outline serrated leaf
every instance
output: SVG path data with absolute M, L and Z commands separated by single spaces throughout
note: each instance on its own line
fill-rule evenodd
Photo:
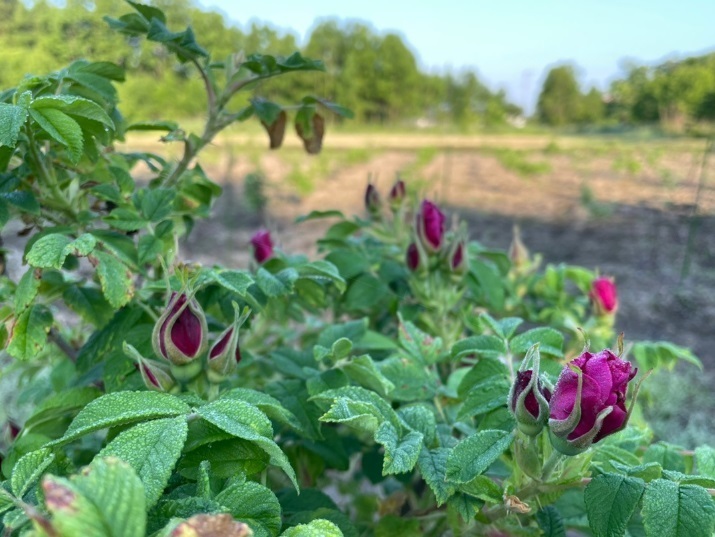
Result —
M 114 122 L 99 105 L 92 101 L 81 97 L 70 95 L 54 95 L 39 97 L 32 102 L 31 109 L 37 110 L 46 109 L 57 109 L 71 116 L 75 116 L 96 121 L 112 129 L 115 128 Z
M 306 524 L 300 524 L 288 529 L 280 535 L 282 537 L 344 537 L 342 532 L 336 525 L 329 521 L 322 519 L 318 519 Z
M 274 493 L 266 487 L 251 481 L 241 483 L 230 486 L 219 493 L 214 500 L 228 509 L 232 516 L 236 519 L 246 523 L 250 526 L 256 536 L 264 535 L 277 536 L 280 531 L 282 523 L 281 516 L 281 507 Z
M 480 384 L 469 392 L 463 404 L 458 413 L 458 419 L 462 419 L 481 415 L 506 405 L 510 386 L 506 380 L 498 379 L 491 382 Z
M 69 237 L 58 233 L 52 233 L 44 236 L 37 240 L 32 246 L 26 257 L 28 263 L 33 266 L 39 268 L 50 268 L 61 269 L 66 257 L 65 249 L 72 241 Z
M 6 350 L 12 356 L 20 360 L 27 360 L 36 357 L 45 346 L 47 341 L 47 335 L 51 327 L 53 320 L 52 314 L 46 306 L 40 304 L 36 304 L 27 308 L 17 317 L 10 333 L 10 341 Z
M 65 417 L 77 413 L 89 403 L 101 395 L 101 392 L 97 388 L 83 387 L 80 388 L 76 387 L 52 394 L 41 402 L 35 409 L 33 413 L 23 426 L 25 436 L 29 432 L 33 432 L 45 426 L 52 426 L 62 422 Z
M 130 464 L 134 469 L 144 486 L 147 507 L 152 507 L 160 498 L 183 448 L 187 436 L 188 428 L 185 416 L 179 416 L 174 418 L 159 419 L 137 425 L 121 433 L 99 452 L 98 457 L 115 456 Z
M 234 270 L 225 270 L 220 272 L 214 272 L 213 277 L 214 281 L 226 289 L 242 297 L 245 297 L 248 289 L 254 282 L 253 278 L 249 274 L 244 271 Z
M 276 297 L 289 294 L 293 291 L 295 282 L 298 278 L 298 274 L 296 270 L 292 268 L 283 269 L 275 275 L 269 272 L 264 268 L 260 267 L 256 274 L 256 283 L 268 297 Z
M 14 147 L 16 145 L 19 133 L 27 118 L 28 111 L 26 107 L 5 103 L 0 103 L 0 146 Z
M 485 430 L 472 435 L 462 440 L 453 449 L 447 461 L 446 474 L 448 479 L 457 483 L 467 483 L 488 469 L 513 442 L 513 434 L 499 430 Z
M 705 445 L 695 449 L 696 467 L 699 474 L 709 477 L 715 478 L 715 448 Z
M 107 394 L 89 403 L 74 419 L 62 438 L 52 441 L 46 445 L 51 446 L 63 445 L 94 431 L 140 421 L 181 416 L 189 413 L 191 409 L 188 405 L 175 396 L 165 393 L 146 391 L 138 391 L 134 392 L 124 391 Z
M 146 512 L 143 486 L 131 466 L 115 458 L 96 460 L 82 472 L 69 480 L 52 476 L 45 477 L 42 484 L 46 505 L 52 516 L 51 524 L 61 536 L 135 537 L 145 535 L 146 519 Z
M 50 137 L 66 147 L 69 151 L 70 157 L 73 162 L 78 162 L 82 154 L 83 144 L 83 136 L 81 128 L 77 122 L 68 115 L 61 111 L 54 108 L 44 108 L 40 109 L 30 109 L 29 111 L 32 118 Z
M 404 426 L 409 430 L 419 432 L 424 435 L 424 441 L 426 445 L 432 445 L 436 436 L 436 421 L 434 413 L 432 409 L 426 405 L 420 404 L 414 404 L 416 405 L 404 406 L 398 410 L 398 415 Z
M 124 231 L 134 231 L 142 229 L 146 227 L 148 223 L 134 208 L 130 208 L 118 207 L 112 211 L 109 215 L 104 218 L 104 221 L 114 228 Z M 98 233 L 92 232 L 96 235 Z
M 270 421 L 266 415 L 253 405 L 243 401 L 228 399 L 221 399 L 201 407 L 197 411 L 202 418 L 233 436 L 254 442 L 260 446 L 269 456 L 272 464 L 282 469 L 290 478 L 296 489 L 299 489 L 295 473 L 286 456 L 273 439 L 273 430 Z
M 16 191 L 4 193 L 0 193 L 0 199 L 9 204 L 24 212 L 36 215 L 40 215 L 40 205 L 35 196 L 34 193 L 28 191 L 16 190 Z
M 411 322 L 400 319 L 399 332 L 399 341 L 403 348 L 413 357 L 418 359 L 424 364 L 432 364 L 437 362 L 441 355 L 443 343 L 441 338 L 430 336 L 418 328 Z
M 435 495 L 438 507 L 443 504 L 455 493 L 456 489 L 455 485 L 446 479 L 446 472 L 447 460 L 452 450 L 447 448 L 441 447 L 430 451 L 424 446 L 420 453 L 417 463 L 418 468 L 422 476 Z
M 365 355 L 354 358 L 342 366 L 343 371 L 353 380 L 366 388 L 371 389 L 384 396 L 394 389 L 394 384 L 381 373 L 377 368 L 371 357 L 367 355 Z
M 154 262 L 163 251 L 163 242 L 153 235 L 144 235 L 138 240 L 137 249 L 138 264 L 143 265 Z
M 134 293 L 134 289 L 130 271 L 121 261 L 111 254 L 102 251 L 98 251 L 93 254 L 96 258 L 98 262 L 96 269 L 103 292 L 108 301 L 114 308 L 119 309 L 130 301 Z
M 543 533 L 543 537 L 566 537 L 566 534 L 562 520 L 558 510 L 552 506 L 547 506 L 536 512 L 536 518 L 540 528 Z
M 310 262 L 297 267 L 299 278 L 304 279 L 308 279 L 319 283 L 330 282 L 337 288 L 340 293 L 344 292 L 346 288 L 346 282 L 340 274 L 336 266 L 327 261 L 321 260 Z
M 28 453 L 21 457 L 13 467 L 11 479 L 11 488 L 13 493 L 16 497 L 21 499 L 35 483 L 37 483 L 42 475 L 54 460 L 56 456 L 47 448 L 43 448 L 38 450 Z
M 168 188 L 158 188 L 145 191 L 140 204 L 141 212 L 145 219 L 151 222 L 159 222 L 171 214 L 173 200 L 176 196 L 176 190 Z
M 591 529 L 596 537 L 622 537 L 625 533 L 628 522 L 639 503 L 645 489 L 645 482 L 641 479 L 614 474 L 602 474 L 593 478 L 584 491 L 584 499 Z
M 388 422 L 383 422 L 379 427 L 375 435 L 375 441 L 383 445 L 385 449 L 382 474 L 385 475 L 395 474 L 408 472 L 412 470 L 417 462 L 418 457 L 422 448 L 423 437 L 422 433 L 412 431 L 401 437 L 397 429 Z
M 506 366 L 499 360 L 495 358 L 481 358 L 467 373 L 462 379 L 457 390 L 460 397 L 465 397 L 472 389 L 477 389 L 481 386 L 497 382 L 509 382 L 509 372 Z
M 240 474 L 252 475 L 261 472 L 268 466 L 270 461 L 268 454 L 253 442 L 233 437 L 225 440 L 223 436 L 219 439 L 201 438 L 202 446 L 186 445 L 192 449 L 181 457 L 177 471 L 183 476 L 189 479 L 199 479 L 199 464 L 206 461 L 211 463 L 211 477 L 224 479 Z M 207 422 L 200 421 L 210 427 L 215 427 Z M 222 435 L 229 436 L 223 431 L 219 431 Z M 195 431 L 194 426 L 190 430 Z M 200 440 L 194 438 L 195 442 Z
M 564 339 L 562 334 L 553 328 L 545 327 L 541 327 L 526 331 L 516 336 L 511 340 L 510 345 L 511 352 L 515 354 L 525 354 L 534 344 L 539 343 L 539 351 L 543 354 L 548 354 L 559 358 L 563 358 L 563 347 Z
M 31 304 L 37 294 L 41 282 L 38 272 L 31 268 L 21 277 L 16 289 L 14 298 L 15 302 L 15 311 L 16 315 L 20 313 Z
M 321 400 L 334 403 L 331 410 L 337 406 L 352 403 L 358 403 L 361 409 L 375 417 L 376 421 L 376 426 L 383 422 L 389 422 L 396 429 L 400 428 L 399 420 L 395 412 L 388 403 L 377 394 L 364 388 L 353 386 L 348 386 L 340 388 L 328 390 L 311 397 L 311 400 Z M 321 417 L 321 421 L 332 421 L 327 419 Z
M 493 335 L 480 335 L 467 338 L 458 342 L 453 346 L 451 351 L 453 359 L 458 360 L 468 356 L 474 355 L 497 359 L 506 355 L 508 350 L 503 339 Z
M 389 395 L 390 400 L 409 402 L 427 400 L 434 397 L 437 389 L 437 379 L 433 370 L 422 365 L 416 360 L 412 360 L 404 356 L 396 355 L 379 362 L 379 368 L 382 373 L 394 386 Z
M 643 455 L 642 459 L 644 463 L 654 462 L 660 464 L 664 470 L 671 470 L 681 472 L 685 472 L 685 462 L 680 449 L 668 444 L 660 442 L 649 446 Z
M 695 485 L 683 485 L 662 479 L 658 479 L 651 482 L 646 489 L 643 501 L 642 515 L 647 537 L 711 537 L 715 526 L 715 505 L 712 498 L 706 489 Z
M 238 399 L 256 406 L 270 418 L 287 425 L 299 431 L 303 432 L 303 427 L 294 414 L 288 410 L 275 398 L 265 393 L 250 389 L 244 388 L 235 388 L 227 392 L 222 393 L 220 399 Z
M 461 485 L 458 488 L 459 491 L 489 503 L 500 504 L 504 502 L 503 496 L 504 494 L 502 488 L 490 478 L 483 475 L 479 475 L 469 482 Z

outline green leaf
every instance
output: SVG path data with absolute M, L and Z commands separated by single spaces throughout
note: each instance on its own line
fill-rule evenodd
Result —
M 504 281 L 501 275 L 496 267 L 480 259 L 476 259 L 473 263 L 470 263 L 470 272 L 477 284 L 478 288 L 478 296 L 483 295 L 483 299 L 489 306 L 491 311 L 501 311 L 504 307 L 505 296 Z
M 695 449 L 696 463 L 697 472 L 702 475 L 713 478 L 715 478 L 715 448 L 705 445 Z
M 498 359 L 506 355 L 508 350 L 503 339 L 493 335 L 480 335 L 467 338 L 458 342 L 453 346 L 451 351 L 453 359 L 458 360 L 469 356 L 474 355 Z
M 349 421 L 359 414 L 354 410 L 357 409 L 362 413 L 373 417 L 374 433 L 382 422 L 388 422 L 399 431 L 400 425 L 397 415 L 390 405 L 376 393 L 357 386 L 347 386 L 342 388 L 327 390 L 310 398 L 314 401 L 324 401 L 333 403 L 329 412 L 320 418 L 321 421 Z M 344 415 L 342 419 L 337 418 Z
M 442 447 L 432 450 L 423 447 L 418 458 L 417 465 L 420 472 L 428 485 L 434 492 L 438 507 L 443 504 L 456 492 L 455 485 L 446 479 L 447 460 L 452 450 L 447 448 Z
M 161 418 L 166 418 L 187 415 L 191 410 L 188 405 L 175 396 L 164 393 L 148 391 L 138 391 L 134 392 L 124 391 L 107 394 L 91 402 L 76 416 L 62 438 L 49 442 L 48 446 L 64 445 L 91 432 L 110 427 Z
M 325 107 L 332 112 L 342 117 L 349 118 L 353 118 L 354 114 L 351 110 L 339 104 L 316 97 L 312 96 L 307 96 L 303 98 L 303 102 L 307 104 L 319 104 Z
M 295 219 L 295 223 L 301 223 L 307 221 L 316 219 L 331 218 L 335 217 L 344 219 L 345 217 L 341 211 L 337 210 L 328 210 L 324 211 L 316 210 L 312 210 L 309 214 L 300 216 Z
M 81 316 L 83 320 L 101 328 L 113 317 L 114 310 L 106 300 L 100 290 L 95 287 L 83 286 L 73 284 L 65 289 L 63 293 L 63 299 L 70 308 Z
M 4 200 L 4 202 L 15 207 L 21 211 L 35 215 L 40 215 L 40 205 L 33 192 L 17 190 L 16 191 L 4 193 L 0 193 L 0 200 Z
M 11 479 L 11 488 L 13 493 L 16 497 L 21 499 L 35 483 L 37 483 L 42 475 L 54 460 L 56 456 L 47 448 L 43 448 L 28 453 L 19 459 L 13 468 Z
M 166 22 L 166 17 L 162 10 L 156 7 L 127 0 L 128 3 L 148 21 L 150 21 L 154 18 L 165 24 Z
M 647 537 L 711 537 L 715 526 L 715 505 L 712 498 L 706 489 L 695 485 L 680 485 L 674 482 L 662 479 L 651 481 L 646 490 L 643 501 L 642 515 Z
M 523 319 L 515 317 L 509 317 L 497 320 L 495 319 L 487 313 L 482 313 L 478 319 L 494 331 L 495 335 L 502 339 L 510 339 L 518 326 L 523 323 Z
M 684 361 L 693 365 L 702 370 L 703 366 L 701 360 L 688 348 L 676 345 L 672 343 L 663 341 L 643 341 L 634 343 L 632 349 L 632 353 L 641 368 L 646 370 L 655 369 L 662 367 L 672 370 L 675 365 L 680 361 Z
M 272 464 L 281 468 L 290 478 L 297 490 L 298 486 L 296 475 L 288 459 L 278 446 L 273 439 L 273 430 L 270 421 L 266 415 L 253 405 L 240 400 L 226 399 L 219 399 L 196 410 L 202 418 L 235 437 L 251 441 L 259 445 L 269 456 Z
M 300 279 L 306 279 L 320 283 L 332 283 L 340 293 L 344 292 L 346 288 L 346 282 L 340 274 L 336 266 L 327 261 L 322 260 L 318 260 L 310 263 L 303 264 L 297 267 L 298 274 Z
M 659 442 L 648 447 L 642 458 L 643 463 L 655 462 L 661 465 L 663 469 L 681 472 L 685 472 L 685 461 L 680 448 L 667 444 L 663 442 Z
M 26 107 L 22 106 L 5 103 L 0 103 L 0 146 L 14 147 L 16 145 L 19 133 L 27 118 L 28 111 Z
M 144 486 L 147 507 L 152 507 L 160 498 L 184 446 L 187 436 L 188 428 L 185 416 L 180 416 L 173 418 L 159 419 L 136 425 L 129 429 L 122 432 L 100 451 L 97 457 L 115 456 L 130 464 L 137 474 Z
M 412 431 L 401 437 L 395 427 L 387 422 L 383 422 L 380 426 L 375 434 L 375 441 L 383 445 L 385 449 L 383 468 L 383 475 L 395 474 L 408 472 L 412 470 L 417 462 L 422 447 L 423 437 L 422 433 Z
M 554 506 L 547 506 L 537 511 L 536 516 L 537 522 L 543 533 L 543 537 L 566 537 L 565 529 L 559 512 Z
M 507 367 L 499 360 L 495 358 L 481 358 L 468 372 L 461 381 L 457 390 L 460 397 L 465 397 L 473 390 L 478 390 L 482 386 L 495 383 L 504 382 L 509 383 L 509 372 Z
M 306 524 L 300 524 L 288 529 L 280 535 L 282 537 L 343 537 L 343 534 L 337 526 L 331 522 L 323 519 L 318 519 Z
M 125 265 L 113 255 L 100 251 L 93 253 L 98 262 L 96 269 L 103 292 L 108 301 L 114 308 L 119 309 L 130 301 L 134 293 L 133 283 L 131 277 L 131 273 Z
M 490 478 L 484 475 L 479 475 L 469 482 L 459 486 L 458 489 L 461 492 L 489 503 L 498 504 L 503 504 L 504 501 L 502 488 Z
M 264 470 L 269 464 L 269 456 L 255 443 L 242 439 L 230 437 L 226 440 L 212 440 L 184 454 L 180 460 L 178 470 L 181 475 L 192 480 L 196 479 L 200 476 L 199 465 L 207 460 L 211 465 L 211 477 L 223 479 L 241 474 L 250 475 L 256 474 Z M 200 422 L 212 428 L 213 425 L 200 421 Z M 221 431 L 222 434 L 227 435 L 227 433 Z
M 42 108 L 40 109 L 30 109 L 30 114 L 33 119 L 48 135 L 68 149 L 70 157 L 73 162 L 78 162 L 82 154 L 83 144 L 83 137 L 81 128 L 77 122 L 68 115 L 61 111 L 54 108 Z
M 435 395 L 437 388 L 437 379 L 434 371 L 426 367 L 416 359 L 412 360 L 404 356 L 396 355 L 379 362 L 379 368 L 384 376 L 395 386 L 389 393 L 390 399 L 403 402 L 419 401 L 430 399 Z
M 143 487 L 132 467 L 117 458 L 97 459 L 81 473 L 69 479 L 47 476 L 43 482 L 43 491 L 47 508 L 52 515 L 51 524 L 61 536 L 135 537 L 145 535 L 146 523 L 146 511 Z
M 510 387 L 509 383 L 506 380 L 498 379 L 491 382 L 483 383 L 472 389 L 468 394 L 463 404 L 458 413 L 458 419 L 468 418 L 481 415 L 503 406 L 506 406 Z
M 391 292 L 388 286 L 380 279 L 368 273 L 362 273 L 350 283 L 344 296 L 344 302 L 345 306 L 348 310 L 359 311 L 370 311 L 390 296 Z
M 383 375 L 377 368 L 371 357 L 367 355 L 365 355 L 354 358 L 342 366 L 343 371 L 353 380 L 359 384 L 384 396 L 394 389 L 394 384 Z
M 116 128 L 114 123 L 104 110 L 97 104 L 91 100 L 76 96 L 70 95 L 53 95 L 40 97 L 34 100 L 31 105 L 31 109 L 37 110 L 50 109 L 60 110 L 66 114 L 96 121 L 112 129 Z
M 584 491 L 584 497 L 590 525 L 595 537 L 622 537 L 625 533 L 628 522 L 636 509 L 645 489 L 645 482 L 641 479 L 614 474 L 602 474 L 593 478 Z
M 151 222 L 159 222 L 171 214 L 173 201 L 176 196 L 176 190 L 168 188 L 158 188 L 145 191 L 141 201 L 140 206 L 141 212 L 145 219 Z
M 213 277 L 214 281 L 229 291 L 235 293 L 241 297 L 245 297 L 248 289 L 254 282 L 254 281 L 250 274 L 244 271 L 234 270 L 226 270 L 219 272 L 214 272 Z
M 398 410 L 398 415 L 404 427 L 411 431 L 423 433 L 425 445 L 432 445 L 436 436 L 436 422 L 434 410 L 426 404 L 414 404 L 416 405 L 404 406 Z
M 176 122 L 159 120 L 160 121 L 150 121 L 136 122 L 131 124 L 124 129 L 127 131 L 135 130 L 142 131 L 164 131 L 171 132 L 176 130 L 180 127 Z
M 249 525 L 256 536 L 265 535 L 278 536 L 282 525 L 280 504 L 274 493 L 266 487 L 252 481 L 246 481 L 228 487 L 219 493 L 214 500 L 228 509 L 233 517 Z
M 101 392 L 97 388 L 83 387 L 77 387 L 52 394 L 41 402 L 35 409 L 32 415 L 25 423 L 23 427 L 23 435 L 27 435 L 29 432 L 36 433 L 47 427 L 53 427 L 58 424 L 62 425 L 65 419 L 71 415 L 75 415 L 90 402 L 100 396 Z M 60 430 L 64 433 L 64 428 Z
M 526 331 L 514 337 L 510 343 L 511 352 L 515 354 L 525 354 L 534 344 L 539 343 L 539 351 L 543 354 L 548 354 L 559 358 L 563 357 L 563 347 L 564 339 L 562 334 L 553 328 L 545 327 L 541 327 Z
M 446 474 L 448 479 L 457 483 L 467 483 L 488 469 L 513 442 L 513 434 L 498 430 L 485 430 L 472 435 L 459 442 L 454 448 L 447 461 Z
M 28 263 L 33 266 L 39 268 L 50 268 L 61 269 L 67 255 L 65 252 L 66 247 L 73 242 L 71 239 L 63 234 L 55 233 L 43 236 L 33 244 L 26 257 Z
M 409 321 L 405 321 L 400 318 L 399 333 L 399 341 L 403 348 L 413 357 L 428 365 L 436 363 L 439 359 L 442 353 L 443 344 L 442 339 L 438 337 L 434 338 L 422 331 Z
M 227 392 L 222 393 L 220 399 L 237 399 L 252 404 L 261 410 L 270 418 L 281 423 L 288 425 L 298 431 L 303 431 L 303 427 L 294 414 L 285 408 L 279 400 L 265 393 L 246 388 L 235 388 Z
M 109 215 L 104 218 L 104 221 L 111 226 L 116 229 L 124 231 L 134 231 L 142 229 L 146 227 L 148 223 L 134 208 L 130 208 L 118 207 L 112 211 Z M 92 233 L 96 235 L 96 231 Z
M 350 321 L 343 323 L 336 323 L 330 325 L 322 331 L 318 339 L 317 344 L 327 348 L 332 347 L 334 343 L 341 339 L 346 339 L 352 341 L 356 341 L 362 338 L 366 332 L 368 323 L 368 319 L 364 318 L 358 320 Z
M 21 278 L 16 288 L 14 297 L 15 303 L 15 312 L 17 316 L 19 314 L 31 304 L 37 294 L 40 285 L 41 279 L 39 272 L 32 268 L 29 268 Z
M 24 310 L 16 319 L 10 334 L 10 341 L 6 350 L 12 356 L 20 360 L 27 360 L 36 357 L 45 346 L 47 341 L 47 335 L 51 327 L 53 320 L 52 314 L 46 306 L 39 304 L 35 304 Z
M 298 272 L 293 268 L 287 268 L 274 275 L 267 271 L 264 267 L 260 267 L 256 274 L 256 283 L 268 297 L 276 297 L 289 294 L 293 291 L 295 282 L 298 278 Z

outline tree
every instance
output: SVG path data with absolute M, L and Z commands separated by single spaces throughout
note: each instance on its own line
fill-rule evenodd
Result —
M 573 65 L 561 65 L 550 70 L 545 80 L 538 100 L 537 109 L 538 116 L 541 121 L 552 126 L 561 126 L 578 121 L 581 108 L 581 94 Z

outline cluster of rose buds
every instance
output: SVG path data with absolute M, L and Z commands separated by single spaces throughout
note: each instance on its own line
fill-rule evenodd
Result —
M 382 208 L 382 199 L 375 185 L 370 182 L 366 189 L 364 199 L 365 209 L 372 218 L 379 219 Z M 402 209 L 406 194 L 406 187 L 403 180 L 399 179 L 393 185 L 389 191 L 388 200 L 391 210 L 396 213 Z
M 539 374 L 539 351 L 534 346 L 523 362 L 512 386 L 508 401 L 510 411 L 516 419 L 519 430 L 530 436 L 537 436 L 547 424 L 552 445 L 559 452 L 566 455 L 575 455 L 581 453 L 600 440 L 625 428 L 630 415 L 630 409 L 626 408 L 626 398 L 628 385 L 638 371 L 629 363 L 607 349 L 595 354 L 586 351 L 565 366 L 553 390 Z

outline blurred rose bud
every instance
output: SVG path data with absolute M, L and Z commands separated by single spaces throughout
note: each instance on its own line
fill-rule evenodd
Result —
M 207 327 L 204 313 L 197 301 L 193 298 L 189 299 L 186 294 L 173 292 L 164 312 L 155 325 L 152 336 L 152 342 L 155 353 L 176 365 L 186 364 L 196 359 L 206 348 Z
M 427 252 L 436 252 L 440 250 L 442 246 L 445 232 L 445 216 L 435 204 L 427 200 L 423 200 L 417 217 L 417 233 L 420 240 Z
M 143 360 L 135 365 L 139 370 L 145 385 L 148 389 L 156 391 L 167 392 L 171 390 L 175 384 L 174 380 L 169 373 L 156 362 L 147 360 Z
M 377 215 L 380 211 L 381 201 L 379 193 L 374 185 L 371 183 L 366 187 L 365 198 L 365 206 L 368 212 L 372 215 Z
M 465 254 L 465 245 L 464 241 L 460 240 L 456 242 L 450 257 L 450 267 L 452 272 L 456 274 L 462 274 L 466 272 L 468 268 L 468 260 Z
M 509 259 L 510 259 L 513 266 L 518 268 L 527 264 L 530 260 L 530 255 L 529 251 L 522 241 L 519 227 L 515 225 L 513 229 L 513 237 L 508 252 Z
M 397 209 L 401 206 L 406 195 L 406 188 L 405 184 L 403 180 L 397 180 L 392 187 L 389 194 L 389 199 L 390 205 L 393 209 Z
M 273 256 L 273 244 L 269 230 L 262 229 L 258 231 L 251 237 L 250 242 L 253 248 L 253 252 L 254 258 L 257 263 L 262 264 Z
M 524 433 L 530 436 L 537 436 L 549 420 L 549 401 L 551 397 L 551 392 L 545 385 L 539 374 L 540 364 L 540 356 L 538 345 L 534 345 L 528 352 L 522 363 L 510 390 L 508 398 L 508 406 L 517 423 L 517 427 Z
M 241 359 L 240 349 L 238 343 L 238 336 L 239 332 L 234 326 L 230 326 L 220 335 L 218 339 L 209 351 L 208 366 L 210 370 L 224 377 L 232 373 Z
M 599 277 L 594 280 L 589 296 L 590 296 L 594 309 L 597 315 L 604 315 L 613 314 L 617 311 L 618 304 L 617 289 L 613 278 Z
M 417 245 L 413 242 L 408 246 L 406 254 L 406 264 L 409 270 L 414 272 L 419 268 L 420 264 L 420 254 Z
M 623 360 L 606 349 L 596 354 L 585 351 L 562 370 L 550 401 L 550 414 L 549 425 L 552 443 L 555 449 L 566 455 L 577 455 L 605 437 L 621 430 L 626 426 L 631 411 L 625 407 L 628 384 L 635 376 L 638 370 L 632 367 L 631 363 Z

